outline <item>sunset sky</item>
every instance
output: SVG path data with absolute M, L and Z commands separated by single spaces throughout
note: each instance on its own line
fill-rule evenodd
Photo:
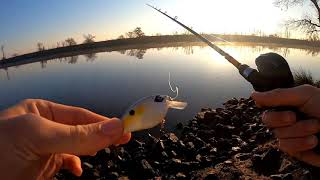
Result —
M 8 55 L 15 53 L 19 54 L 34 51 L 36 47 L 37 42 L 43 42 L 46 47 L 52 47 L 56 45 L 56 42 L 61 41 L 69 37 L 75 38 L 79 44 L 83 41 L 83 34 L 92 34 L 96 36 L 96 41 L 104 40 L 118 37 L 119 35 L 131 30 L 135 27 L 140 26 L 147 35 L 159 33 L 164 34 L 171 34 L 176 31 L 184 33 L 183 29 L 163 16 L 146 6 L 145 3 L 149 3 L 161 8 L 173 16 L 178 16 L 181 21 L 190 26 L 198 32 L 215 33 L 251 33 L 260 29 L 267 34 L 283 32 L 284 27 L 280 27 L 282 22 L 290 17 L 302 17 L 303 7 L 299 7 L 285 11 L 273 6 L 273 0 L 227 0 L 229 1 L 216 0 L 149 0 L 82 0 L 1 0 L 0 11 L 0 45 L 5 45 L 5 49 Z

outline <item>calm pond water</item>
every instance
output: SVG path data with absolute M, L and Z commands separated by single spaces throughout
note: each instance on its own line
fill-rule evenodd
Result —
M 119 52 L 109 52 L 58 59 L 9 68 L 8 71 L 0 70 L 0 110 L 27 98 L 41 98 L 69 105 L 80 106 L 109 117 L 120 117 L 129 105 L 142 97 L 157 94 L 176 95 L 169 90 L 168 81 L 168 74 L 171 73 L 172 82 L 180 88 L 179 100 L 187 101 L 189 105 L 184 111 L 170 110 L 167 116 L 166 128 L 171 128 L 179 122 L 187 122 L 203 107 L 219 107 L 227 100 L 233 97 L 248 97 L 253 90 L 251 86 L 240 76 L 235 68 L 211 49 L 205 46 L 189 46 L 185 47 L 172 47 L 142 50 L 131 50 Z M 305 69 L 310 71 L 316 79 L 320 79 L 320 54 L 312 51 L 296 49 L 255 46 L 221 45 L 222 48 L 243 62 L 255 67 L 254 60 L 259 54 L 269 52 L 276 52 L 286 56 L 289 64 L 293 70 Z

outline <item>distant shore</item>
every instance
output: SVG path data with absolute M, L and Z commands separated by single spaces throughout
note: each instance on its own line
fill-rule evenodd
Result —
M 26 54 L 1 60 L 0 63 L 0 68 L 5 68 L 47 60 L 52 59 L 81 55 L 85 54 L 89 54 L 101 52 L 106 52 L 126 50 L 131 49 L 144 49 L 164 47 L 170 47 L 185 46 L 184 43 L 195 43 L 199 45 L 205 45 L 201 42 L 195 36 L 191 35 L 164 35 L 162 36 L 147 36 L 135 38 L 120 39 L 103 41 L 85 44 L 81 44 L 70 46 L 60 47 Z M 312 41 L 293 39 L 288 39 L 277 37 L 264 37 L 248 35 L 217 35 L 204 35 L 208 40 L 215 42 L 223 43 L 223 40 L 230 42 L 243 44 L 250 45 L 273 45 L 281 47 L 295 48 L 302 49 L 315 49 L 320 51 L 320 41 Z

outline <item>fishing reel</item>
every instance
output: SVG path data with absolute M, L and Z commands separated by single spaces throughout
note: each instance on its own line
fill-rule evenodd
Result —
M 279 88 L 289 88 L 294 87 L 294 79 L 291 71 L 289 66 L 287 62 L 281 55 L 274 53 L 266 53 L 268 54 L 263 54 L 256 58 L 255 62 L 258 70 L 252 68 L 244 64 L 240 65 L 239 70 L 240 74 L 248 81 L 250 82 L 255 90 L 261 92 L 267 91 Z
M 268 54 L 263 54 L 256 58 L 255 62 L 258 70 L 250 68 L 249 66 L 244 64 L 240 65 L 239 72 L 246 80 L 250 82 L 255 90 L 261 92 L 268 91 L 279 88 L 290 88 L 295 86 L 295 84 L 293 76 L 289 66 L 286 60 L 281 55 L 274 53 L 266 53 Z M 298 120 L 303 120 L 308 119 L 306 115 L 300 112 L 294 107 L 279 107 L 275 109 L 271 109 L 268 111 L 287 111 L 287 110 L 295 112 Z M 314 149 L 314 151 L 320 154 L 320 143 Z M 320 139 L 320 133 L 318 133 L 316 138 Z

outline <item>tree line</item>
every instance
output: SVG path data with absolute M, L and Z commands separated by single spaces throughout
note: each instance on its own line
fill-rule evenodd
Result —
M 145 33 L 143 32 L 141 27 L 137 27 L 131 31 L 127 32 L 125 35 L 121 35 L 116 39 L 134 38 L 144 37 L 145 35 Z M 62 47 L 77 45 L 77 43 L 75 39 L 73 38 L 67 38 L 66 40 L 59 42 L 57 42 L 57 48 Z M 94 43 L 95 41 L 95 36 L 91 34 L 83 35 L 84 41 L 83 40 L 82 44 Z M 46 49 L 43 43 L 39 42 L 37 44 L 37 49 L 38 51 L 42 51 L 46 50 Z
M 137 38 L 144 37 L 145 35 L 145 33 L 143 32 L 141 27 L 137 27 L 131 31 L 128 32 L 124 35 L 120 35 L 117 39 L 133 38 Z
M 145 36 L 145 33 L 143 32 L 141 27 L 137 27 L 131 31 L 127 32 L 125 35 L 121 35 L 117 38 L 119 39 L 132 38 L 137 38 Z M 76 40 L 74 38 L 70 37 L 62 41 L 57 42 L 55 47 L 52 48 L 58 48 L 62 47 L 73 46 L 78 44 Z M 91 34 L 84 34 L 83 36 L 84 40 L 82 43 L 83 44 L 95 43 L 95 36 Z M 44 44 L 45 43 L 39 42 L 36 45 L 36 46 L 37 51 L 43 51 L 51 48 L 46 48 Z M 1 45 L 1 48 L 2 60 L 6 59 L 5 50 L 4 51 L 5 47 L 4 45 Z M 17 52 L 12 55 L 12 57 L 18 56 Z
M 70 37 L 71 38 L 68 38 L 63 41 L 57 42 L 56 46 L 57 48 L 62 47 L 77 45 L 78 44 L 74 38 Z M 84 39 L 83 44 L 94 43 L 95 41 L 95 36 L 91 34 L 84 34 L 83 37 Z M 37 44 L 37 49 L 38 51 L 42 51 L 46 50 L 46 49 L 43 43 L 39 42 Z

